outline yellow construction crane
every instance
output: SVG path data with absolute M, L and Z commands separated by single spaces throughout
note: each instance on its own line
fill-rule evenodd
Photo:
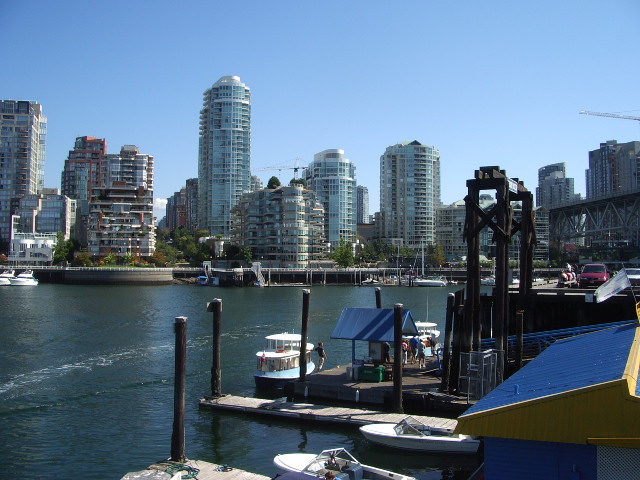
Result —
M 285 165 L 277 165 L 256 169 L 253 170 L 253 172 L 268 171 L 278 170 L 279 174 L 283 170 L 294 170 L 294 179 L 298 180 L 298 172 L 300 169 L 304 169 L 307 167 L 301 167 L 300 165 L 299 158 L 296 158 L 295 164 L 293 166 Z
M 592 115 L 608 117 L 615 118 L 633 120 L 640 121 L 640 117 L 632 116 L 628 115 L 624 115 L 612 113 L 599 113 L 601 112 L 584 111 L 584 110 L 579 112 L 581 114 Z

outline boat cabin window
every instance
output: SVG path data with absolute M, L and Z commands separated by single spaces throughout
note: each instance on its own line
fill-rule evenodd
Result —
M 284 357 L 268 357 L 264 358 L 258 357 L 258 363 L 257 370 L 268 372 L 286 370 L 299 367 L 299 355 Z M 311 354 L 307 352 L 307 362 L 309 362 Z

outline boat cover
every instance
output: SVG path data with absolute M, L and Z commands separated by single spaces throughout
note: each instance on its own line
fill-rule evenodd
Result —
M 272 480 L 304 480 L 317 479 L 318 477 L 313 476 L 309 474 L 300 472 L 288 472 L 284 473 L 280 473 L 275 476 Z
M 394 309 L 362 308 L 345 308 L 342 312 L 337 324 L 331 335 L 331 339 L 340 339 L 369 341 L 394 342 Z M 418 335 L 418 330 L 411 314 L 410 310 L 403 310 L 403 321 L 402 336 L 408 336 Z

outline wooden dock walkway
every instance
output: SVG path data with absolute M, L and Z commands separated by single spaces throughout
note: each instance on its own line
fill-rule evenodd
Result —
M 267 416 L 295 419 L 307 422 L 316 422 L 346 424 L 357 426 L 373 423 L 396 423 L 406 416 L 406 414 L 392 413 L 362 409 L 320 405 L 308 403 L 298 403 L 286 401 L 281 399 L 271 400 L 227 395 L 217 398 L 205 398 L 200 401 L 200 405 L 207 408 Z M 456 420 L 452 419 L 420 415 L 411 415 L 415 418 L 435 430 L 453 432 L 457 424 Z
M 160 462 L 150 465 L 147 469 L 135 472 L 131 472 L 124 475 L 120 480 L 162 480 L 181 479 L 183 475 L 192 475 L 197 471 L 197 475 L 189 478 L 197 478 L 197 480 L 270 480 L 270 477 L 240 470 L 241 469 L 230 468 L 225 465 L 219 465 L 197 460 L 188 460 L 183 464 L 168 461 L 164 462 Z M 184 466 L 189 468 L 180 468 Z

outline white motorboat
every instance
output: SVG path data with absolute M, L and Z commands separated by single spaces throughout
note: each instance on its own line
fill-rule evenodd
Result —
M 445 277 L 439 276 L 428 276 L 430 277 L 414 279 L 412 283 L 416 286 L 435 287 L 443 287 L 447 286 L 448 282 Z
M 300 376 L 300 357 L 301 335 L 297 334 L 282 333 L 266 336 L 267 343 L 264 349 L 256 353 L 257 361 L 257 373 L 254 375 L 256 387 L 261 388 L 281 388 L 290 381 L 297 380 Z M 306 343 L 306 358 L 307 362 L 306 371 L 307 375 L 314 371 L 315 365 L 311 359 L 311 354 L 314 349 L 314 345 L 310 343 Z
M 15 277 L 9 279 L 11 286 L 33 286 L 38 285 L 38 281 L 33 275 L 32 270 L 26 270 Z
M 496 285 L 496 281 L 494 276 L 489 276 L 491 277 L 487 277 L 481 278 L 481 282 L 480 280 L 481 285 L 495 286 Z
M 360 427 L 360 431 L 369 441 L 386 447 L 414 451 L 440 453 L 475 454 L 481 442 L 476 438 L 470 436 L 453 434 L 444 430 L 438 430 L 425 425 L 412 417 L 408 416 L 396 424 L 391 423 L 369 424 Z
M 310 479 L 322 477 L 328 472 L 332 472 L 338 480 L 415 480 L 414 477 L 404 475 L 367 465 L 362 464 L 343 448 L 336 448 L 323 451 L 319 454 L 300 453 L 280 454 L 275 457 L 273 462 L 276 467 L 289 472 L 300 472 Z
M 415 322 L 416 327 L 418 330 L 418 336 L 423 340 L 428 337 L 436 340 L 440 337 L 440 332 L 437 328 L 437 323 L 431 322 Z
M 14 270 L 8 269 L 9 270 L 4 270 L 0 275 L 0 286 L 5 285 L 10 285 L 10 279 L 15 278 L 15 274 Z

